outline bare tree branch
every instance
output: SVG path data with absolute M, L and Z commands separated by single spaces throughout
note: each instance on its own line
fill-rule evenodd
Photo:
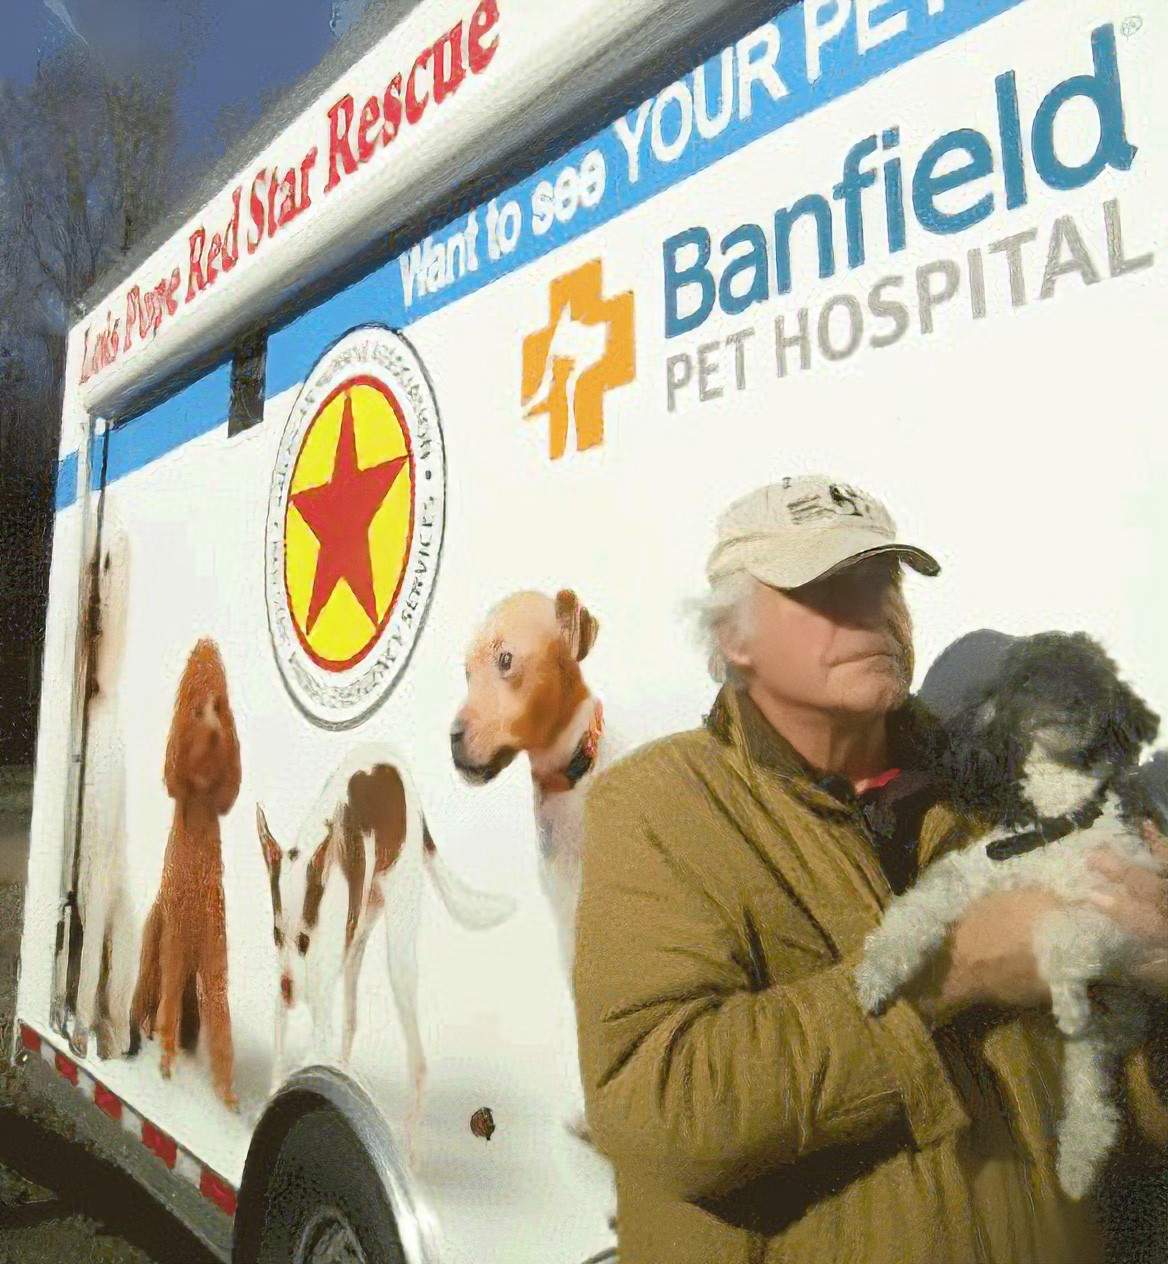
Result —
M 16 240 L 0 273 L 0 312 L 24 310 L 28 318 L 24 334 L 34 342 L 63 337 L 75 303 L 165 210 L 175 181 L 175 73 L 155 64 L 149 76 L 124 72 L 108 77 L 86 52 L 71 47 L 41 65 L 29 88 L 17 93 L 10 85 L 0 87 L 0 103 L 6 124 L 0 131 L 0 197 L 4 205 L 3 224 L 15 230 Z M 38 358 L 44 363 L 55 360 L 55 351 L 44 345 Z
M 29 759 L 45 607 L 67 326 L 76 318 L 76 303 L 183 191 L 176 179 L 175 74 L 162 74 L 156 60 L 144 74 L 129 64 L 107 69 L 88 49 L 71 45 L 40 64 L 32 82 L 19 88 L 0 80 L 0 370 L 0 576 L 0 716 L 0 760 Z

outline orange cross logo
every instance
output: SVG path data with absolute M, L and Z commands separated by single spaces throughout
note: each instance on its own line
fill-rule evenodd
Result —
M 577 449 L 582 451 L 603 443 L 605 392 L 632 382 L 635 372 L 634 333 L 634 298 L 631 289 L 608 299 L 602 297 L 602 260 L 595 259 L 552 281 L 549 288 L 549 318 L 547 326 L 525 337 L 522 350 L 522 397 L 526 419 L 546 413 L 549 423 L 550 459 L 563 457 L 570 429 L 575 427 Z

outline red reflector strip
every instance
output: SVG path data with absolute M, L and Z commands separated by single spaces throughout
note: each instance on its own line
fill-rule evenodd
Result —
M 200 1192 L 210 1201 L 214 1203 L 229 1216 L 235 1216 L 237 1200 L 235 1191 L 217 1175 L 209 1169 L 204 1168 L 200 1182 Z
M 93 1103 L 113 1120 L 121 1122 L 124 1129 L 132 1131 L 149 1150 L 169 1168 L 177 1171 L 189 1181 L 198 1185 L 201 1195 L 230 1217 L 234 1217 L 237 1209 L 237 1193 L 221 1176 L 204 1166 L 188 1151 L 180 1151 L 176 1140 L 147 1120 L 141 1118 L 114 1093 L 90 1075 L 87 1069 L 82 1077 L 76 1063 L 45 1040 L 35 1031 L 21 1022 L 20 1040 L 23 1047 L 30 1052 L 40 1053 L 44 1061 L 53 1065 L 62 1077 L 88 1095 L 91 1084 Z
M 170 1168 L 174 1168 L 177 1152 L 177 1144 L 172 1138 L 147 1121 L 143 1121 L 141 1134 L 143 1143 Z
M 122 1116 L 122 1104 L 119 1098 L 101 1084 L 95 1081 L 94 1086 L 94 1103 L 113 1120 L 120 1120 Z

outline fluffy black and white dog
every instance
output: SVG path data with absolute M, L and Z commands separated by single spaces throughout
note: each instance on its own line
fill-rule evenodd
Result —
M 1109 987 L 1106 1010 L 1092 1004 L 1087 985 L 1099 981 L 1122 981 L 1136 962 L 1135 943 L 1094 905 L 1075 904 L 1107 881 L 1086 863 L 1087 853 L 1103 847 L 1128 862 L 1154 869 L 1158 866 L 1140 832 L 1149 809 L 1133 775 L 1142 747 L 1156 737 L 1159 719 L 1119 677 L 1115 665 L 1098 644 L 1085 634 L 1046 633 L 1014 641 L 993 678 L 947 722 L 948 746 L 941 758 L 942 776 L 955 806 L 992 823 L 991 833 L 931 864 L 914 887 L 892 901 L 879 928 L 869 935 L 855 978 L 861 1003 L 873 1013 L 906 984 L 937 950 L 968 905 L 987 892 L 1022 886 L 1041 886 L 1070 904 L 1039 920 L 1034 945 L 1037 968 L 1050 986 L 1054 1016 L 1066 1039 L 1064 1112 L 1059 1128 L 1058 1175 L 1065 1192 L 1078 1199 L 1088 1192 L 1118 1135 L 1121 1121 L 1113 1097 L 1118 1063 L 1145 1033 L 1144 1007 L 1134 989 Z

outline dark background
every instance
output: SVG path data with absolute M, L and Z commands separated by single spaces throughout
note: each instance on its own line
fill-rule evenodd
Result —
M 65 335 L 104 276 L 116 275 L 127 252 L 199 199 L 210 178 L 227 177 L 252 153 L 249 134 L 282 100 L 289 101 L 322 60 L 341 69 L 412 5 L 400 0 L 24 0 L 6 0 L 0 54 L 0 673 L 0 766 L 33 763 L 51 543 Z

